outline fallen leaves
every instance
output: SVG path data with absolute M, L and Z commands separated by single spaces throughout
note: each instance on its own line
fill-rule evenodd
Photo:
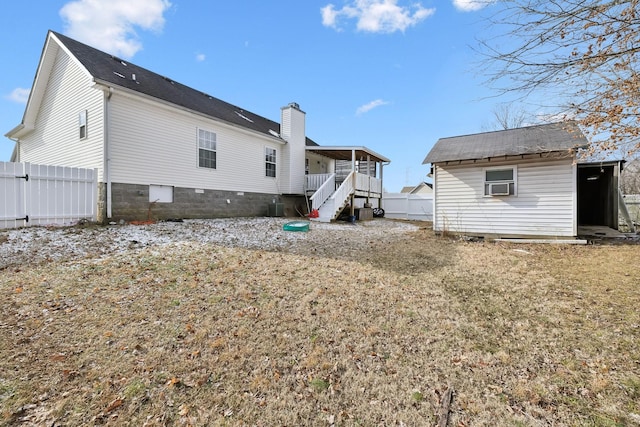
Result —
M 165 385 L 169 387 L 179 386 L 181 384 L 181 380 L 179 378 L 173 377 L 167 381 Z
M 118 398 L 110 402 L 103 412 L 108 413 L 109 413 L 115 410 L 121 406 L 124 402 L 123 400 Z

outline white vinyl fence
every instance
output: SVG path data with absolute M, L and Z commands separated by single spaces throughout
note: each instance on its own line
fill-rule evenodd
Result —
M 385 212 L 385 217 L 395 219 L 418 220 L 433 221 L 433 194 L 427 194 L 391 193 L 383 193 L 382 206 Z
M 39 225 L 69 225 L 81 219 L 96 220 L 97 206 L 97 170 L 54 166 L 38 165 L 27 163 L 0 162 L 0 229 Z
M 632 221 L 637 224 L 640 224 L 640 194 L 630 194 L 628 195 L 624 195 L 624 200 L 628 211 Z M 624 224 L 624 220 L 620 218 L 620 224 Z

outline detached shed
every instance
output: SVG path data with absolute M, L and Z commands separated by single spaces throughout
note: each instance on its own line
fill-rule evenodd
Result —
M 431 163 L 434 183 L 434 217 L 433 226 L 435 231 L 494 237 L 576 237 L 578 233 L 579 182 L 579 172 L 576 156 L 578 148 L 586 146 L 589 142 L 574 122 L 563 122 L 439 139 L 422 163 Z M 588 212 L 590 206 L 581 206 L 580 212 Z M 602 172 L 614 174 L 615 167 Z M 612 183 L 618 179 L 603 180 Z M 602 217 L 612 217 L 603 213 Z

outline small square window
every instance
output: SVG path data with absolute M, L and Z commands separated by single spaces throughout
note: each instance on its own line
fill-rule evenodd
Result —
M 276 150 L 272 148 L 266 147 L 265 150 L 265 155 L 266 177 L 276 177 L 276 159 L 277 155 Z

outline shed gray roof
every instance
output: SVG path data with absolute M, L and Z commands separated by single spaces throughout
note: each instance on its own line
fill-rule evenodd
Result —
M 476 160 L 508 156 L 566 151 L 570 151 L 587 145 L 588 141 L 574 121 L 539 125 L 513 129 L 444 138 L 439 139 L 424 160 L 422 164 L 467 160 Z
M 274 137 L 273 132 L 280 134 L 280 124 L 261 116 L 170 79 L 82 43 L 56 32 L 50 31 L 78 60 L 96 80 L 131 90 L 232 124 Z M 306 146 L 312 146 L 319 145 L 310 139 L 306 137 Z

